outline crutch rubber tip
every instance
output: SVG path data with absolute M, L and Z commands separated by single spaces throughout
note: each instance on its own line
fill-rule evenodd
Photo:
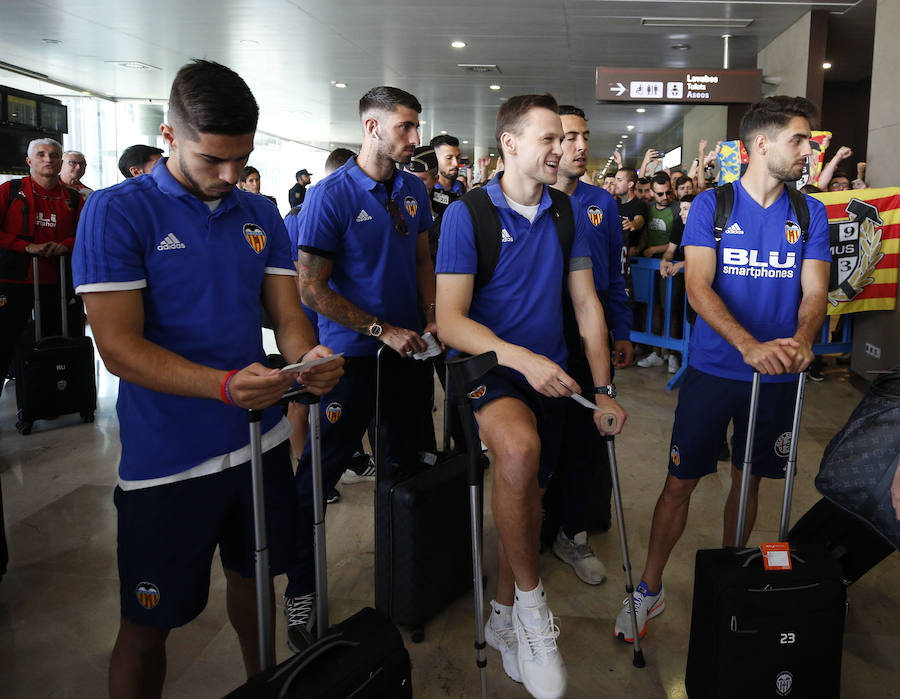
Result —
M 641 668 L 645 667 L 646 663 L 642 650 L 636 650 L 634 653 L 633 665 L 636 667 Z
M 487 667 L 487 660 L 478 659 L 476 662 L 477 667 L 481 669 Z
M 479 651 L 482 650 L 486 649 L 487 645 L 486 642 L 482 642 L 476 641 L 474 644 L 474 648 Z

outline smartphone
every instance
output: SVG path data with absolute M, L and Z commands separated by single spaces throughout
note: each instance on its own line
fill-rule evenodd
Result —
M 666 151 L 662 150 L 656 150 L 658 159 L 662 159 L 666 156 Z
M 460 167 L 464 167 L 470 165 L 470 160 L 467 156 L 463 156 L 459 158 L 459 163 Z

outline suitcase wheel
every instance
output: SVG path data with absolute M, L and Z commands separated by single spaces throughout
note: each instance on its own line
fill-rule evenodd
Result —
M 94 411 L 87 411 L 80 414 L 82 421 L 86 423 L 93 423 L 95 420 L 95 415 Z
M 425 638 L 424 630 L 424 626 L 413 626 L 410 631 L 412 642 L 417 644 L 423 642 Z

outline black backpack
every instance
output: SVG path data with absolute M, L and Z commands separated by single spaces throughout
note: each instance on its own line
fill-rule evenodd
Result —
M 714 223 L 714 233 L 716 244 L 716 277 L 718 272 L 718 250 L 726 226 L 734 206 L 735 197 L 733 183 L 726 183 L 715 188 L 716 201 Z M 804 193 L 792 186 L 785 185 L 791 208 L 797 217 L 803 244 L 807 242 L 809 235 L 809 223 L 810 217 L 808 204 Z M 693 325 L 698 317 L 696 312 L 687 301 L 687 307 L 686 316 L 689 323 Z
M 473 221 L 475 243 L 478 256 L 478 268 L 475 277 L 475 289 L 480 288 L 490 281 L 500 256 L 502 228 L 497 211 L 484 188 L 475 188 L 462 196 L 461 200 L 468 209 Z M 550 209 L 563 253 L 564 269 L 568 270 L 568 263 L 574 239 L 575 225 L 573 210 L 569 196 L 559 190 L 548 188 L 551 201 Z

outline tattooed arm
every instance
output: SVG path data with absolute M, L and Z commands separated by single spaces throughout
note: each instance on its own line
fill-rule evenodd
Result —
M 301 249 L 298 258 L 301 294 L 303 302 L 314 311 L 360 334 L 367 335 L 370 326 L 377 320 L 381 321 L 383 332 L 379 339 L 403 356 L 426 350 L 426 345 L 415 331 L 394 326 L 359 308 L 348 300 L 335 292 L 328 284 L 332 269 L 332 261 L 324 257 L 307 252 Z

